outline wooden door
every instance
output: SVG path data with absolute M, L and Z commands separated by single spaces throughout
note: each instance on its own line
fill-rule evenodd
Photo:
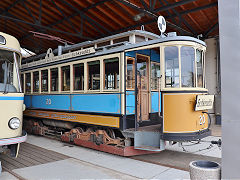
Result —
M 149 66 L 149 56 L 137 55 L 137 71 L 138 76 L 137 77 L 138 95 L 138 121 L 144 121 L 149 120 Z

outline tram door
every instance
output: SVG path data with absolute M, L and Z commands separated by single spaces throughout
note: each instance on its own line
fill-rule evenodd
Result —
M 138 121 L 144 121 L 149 120 L 149 59 L 151 59 L 147 56 L 141 55 L 137 55 L 137 78 L 138 96 Z

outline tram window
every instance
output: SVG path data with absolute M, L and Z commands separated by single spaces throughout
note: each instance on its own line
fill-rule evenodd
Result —
M 129 41 L 129 36 L 125 37 L 119 38 L 118 39 L 114 39 L 113 42 L 114 44 L 124 42 L 128 41 L 127 42 Z
M 33 92 L 39 92 L 39 72 L 37 71 L 38 72 L 33 72 Z
M 84 65 L 82 62 L 81 64 L 77 64 L 73 65 L 74 79 L 74 90 L 84 90 Z
M 153 63 L 152 61 L 151 66 L 151 89 L 154 90 L 158 90 L 160 87 L 159 88 L 159 84 L 160 80 L 159 82 L 160 76 L 160 64 L 158 63 Z
M 88 62 L 88 89 L 91 90 L 99 90 L 100 88 L 100 61 L 94 61 L 92 62 Z
M 130 58 L 128 58 L 127 61 L 127 88 L 130 89 L 134 89 L 135 87 L 134 71 L 134 59 Z
M 25 82 L 26 80 L 25 87 L 25 91 L 27 92 L 31 92 L 31 73 L 26 73 L 25 76 Z
M 110 45 L 110 41 L 106 41 L 108 42 L 104 42 L 97 44 L 97 47 L 101 47 L 105 46 Z
M 136 35 L 135 37 L 136 41 L 136 43 L 137 43 L 145 41 L 145 37 Z
M 119 88 L 119 58 L 112 58 L 110 59 L 106 59 L 104 60 L 105 68 L 105 78 L 104 89 L 110 89 L 108 90 L 117 89 Z
M 165 55 L 165 86 L 168 87 L 179 87 L 179 66 L 178 51 L 178 47 L 173 46 L 171 47 L 165 47 L 164 51 Z
M 48 90 L 48 70 L 42 70 L 41 73 L 41 91 L 43 92 L 47 92 Z
M 203 87 L 203 62 L 202 58 L 203 52 L 199 50 L 196 50 L 196 55 L 197 71 L 197 87 Z
M 62 81 L 62 89 L 60 90 L 65 91 L 70 91 L 70 66 L 63 66 L 65 67 L 61 67 Z
M 58 91 L 58 68 L 54 68 L 50 70 L 51 84 L 50 82 L 51 90 L 52 91 Z
M 182 48 L 181 46 L 181 83 L 182 87 L 194 87 L 195 85 L 195 79 L 194 81 L 195 73 L 195 51 L 193 47 L 187 47 L 183 46 Z

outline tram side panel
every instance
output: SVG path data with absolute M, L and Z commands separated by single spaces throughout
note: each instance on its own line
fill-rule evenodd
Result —
M 161 122 L 159 115 L 159 110 L 161 114 L 161 92 L 157 92 L 154 91 L 150 92 L 150 96 L 149 98 L 151 103 L 150 104 L 149 115 L 149 119 L 147 123 L 145 122 L 140 123 L 139 126 L 151 125 L 160 124 Z M 126 129 L 135 128 L 135 91 L 126 90 L 126 110 L 127 124 Z
M 0 97 L 0 110 L 1 118 L 0 125 L 1 129 L 0 134 L 0 139 L 10 138 L 15 137 L 21 136 L 22 134 L 22 122 L 19 128 L 15 130 L 9 128 L 9 120 L 12 118 L 16 117 L 22 120 L 23 110 L 22 112 L 23 97 L 24 99 L 23 94 L 17 93 L 18 94 L 12 93 L 10 94 L 1 94 Z M 1 143 L 1 139 L 0 141 Z
M 30 116 L 42 118 L 46 118 L 58 120 L 66 120 L 74 122 L 84 123 L 104 126 L 115 127 L 120 128 L 120 117 L 113 117 L 116 116 L 121 116 L 121 101 L 119 93 L 114 93 L 112 94 L 73 94 L 51 95 L 25 95 L 25 103 L 28 109 L 24 114 Z
M 163 139 L 171 141 L 188 141 L 193 140 L 200 139 L 209 135 L 210 135 L 209 122 L 208 118 L 207 111 L 195 111 L 196 98 L 199 93 L 189 93 L 185 92 L 181 93 L 163 93 Z

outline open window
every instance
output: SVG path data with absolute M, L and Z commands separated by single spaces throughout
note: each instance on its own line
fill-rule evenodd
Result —
M 48 70 L 42 70 L 41 73 L 41 91 L 44 92 L 48 92 Z
M 61 90 L 64 91 L 70 91 L 70 66 L 65 66 L 61 67 L 62 82 L 62 86 Z
M 51 91 L 58 91 L 58 84 L 59 84 L 58 80 L 59 82 L 58 77 L 58 68 L 54 68 L 50 70 L 50 74 L 51 84 L 50 82 L 51 89 L 50 87 Z
M 33 92 L 39 92 L 39 72 L 37 71 L 35 72 L 33 72 Z
M 73 70 L 74 86 L 74 90 L 84 90 L 84 64 L 82 63 L 78 64 L 73 65 Z
M 88 62 L 88 89 L 91 90 L 100 90 L 100 62 L 99 60 L 97 61 Z
M 105 59 L 104 62 L 105 79 L 104 84 L 104 89 L 108 90 L 112 90 L 120 88 L 119 87 L 119 58 L 116 57 L 116 58 Z

